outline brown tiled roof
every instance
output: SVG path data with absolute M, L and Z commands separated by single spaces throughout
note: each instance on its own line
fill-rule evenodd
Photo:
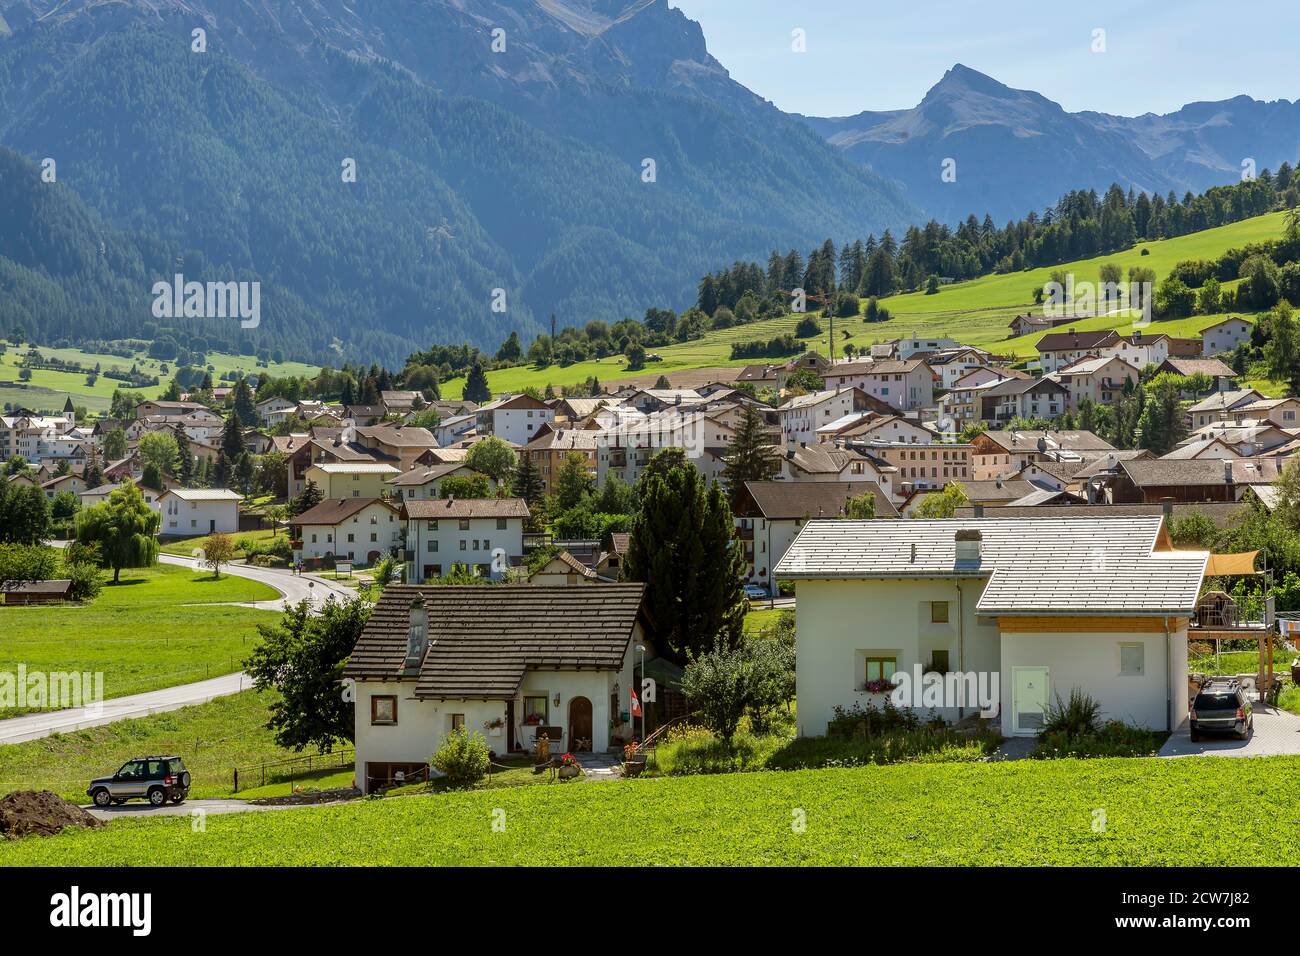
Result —
M 539 451 L 548 449 L 569 450 L 593 450 L 597 448 L 602 433 L 596 430 L 575 428 L 571 426 L 552 426 L 525 445 L 525 449 Z
M 1113 330 L 1101 330 L 1103 331 L 1061 332 L 1049 332 L 1036 342 L 1036 347 L 1039 352 L 1082 349 L 1089 350 L 1110 345 L 1119 340 L 1118 334 Z
M 617 670 L 622 664 L 643 604 L 644 583 L 614 584 L 595 583 L 579 587 L 481 586 L 389 586 L 375 607 L 345 667 L 345 677 L 378 679 L 400 677 L 404 666 L 411 602 L 421 596 L 426 604 L 429 648 L 421 667 L 415 693 L 417 697 L 452 699 L 508 699 L 514 696 L 525 673 L 529 668 Z
M 1214 459 L 1198 459 L 1186 460 L 1154 459 L 1122 462 L 1119 466 L 1137 487 L 1154 487 L 1171 485 L 1204 486 L 1226 484 L 1224 461 Z M 1275 458 L 1244 458 L 1230 460 L 1233 484 L 1271 484 L 1278 479 L 1281 463 Z
M 1039 489 L 1030 481 L 1019 479 L 990 479 L 988 480 L 973 480 L 956 482 L 973 502 L 989 502 L 1002 501 L 1009 502 L 1022 498 Z
M 457 499 L 451 498 L 440 500 L 406 500 L 402 507 L 403 517 L 421 520 L 475 518 L 528 518 L 529 512 L 526 502 L 519 498 Z
M 312 525 L 336 525 L 358 513 L 371 505 L 378 503 L 395 511 L 395 507 L 382 499 L 376 498 L 359 498 L 327 499 L 305 512 L 290 519 L 290 524 L 295 526 Z
M 388 480 L 387 484 L 398 486 L 420 486 L 462 469 L 468 469 L 463 460 L 424 467 L 417 467 Z
M 1233 369 L 1217 358 L 1192 358 L 1170 357 L 1160 367 L 1160 371 L 1173 371 L 1176 375 L 1189 376 L 1196 374 L 1203 374 L 1213 378 L 1236 378 L 1237 374 Z
M 897 517 L 897 510 L 877 484 L 871 481 L 826 482 L 820 481 L 747 481 L 745 485 L 746 497 L 753 502 L 759 513 L 768 520 L 825 517 L 831 518 L 841 516 L 847 499 L 870 492 L 875 496 L 876 516 L 880 518 Z
M 372 426 L 358 426 L 355 430 L 357 437 L 396 447 L 436 447 L 437 443 L 431 432 L 421 427 L 385 424 Z
M 612 553 L 623 555 L 627 553 L 630 543 L 630 534 L 626 533 L 611 533 Z
M 27 594 L 64 594 L 70 592 L 72 583 L 71 579 L 53 579 L 40 581 L 18 580 L 6 580 L 0 583 L 0 592 Z
M 1008 519 L 1023 518 L 1072 517 L 1152 516 L 1163 514 L 1163 504 L 1089 504 L 1022 506 L 1015 504 L 986 509 L 983 517 Z M 1173 503 L 1173 519 L 1179 520 L 1194 514 L 1202 514 L 1210 518 L 1218 528 L 1231 527 L 1237 517 L 1245 513 L 1248 506 L 1238 502 Z M 975 510 L 969 505 L 956 508 L 954 518 L 972 518 Z
M 575 572 L 586 578 L 595 578 L 596 574 L 594 570 L 586 566 L 566 550 L 561 549 L 548 561 L 547 565 L 554 561 L 559 561 Z M 529 580 L 546 568 L 546 564 L 529 576 Z

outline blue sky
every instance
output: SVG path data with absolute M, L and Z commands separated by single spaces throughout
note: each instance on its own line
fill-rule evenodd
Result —
M 1191 101 L 1226 99 L 1243 93 L 1264 100 L 1300 98 L 1300 70 L 1296 69 L 1296 42 L 1300 35 L 1300 4 L 1271 0 L 1234 4 L 1219 0 L 1092 0 L 1088 3 L 1053 0 L 925 0 L 887 4 L 874 0 L 668 0 L 703 27 L 710 51 L 743 84 L 788 111 L 827 116 L 914 106 L 951 65 L 960 62 L 1016 88 L 1036 90 L 1071 111 L 1088 109 L 1127 115 L 1170 112 Z M 797 27 L 806 31 L 807 53 L 791 52 L 791 32 Z M 1105 29 L 1106 53 L 1092 53 L 1093 30 Z

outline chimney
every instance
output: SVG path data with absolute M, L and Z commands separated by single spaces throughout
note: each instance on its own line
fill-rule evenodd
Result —
M 976 518 L 984 518 L 984 506 L 982 503 L 978 503 L 973 506 L 973 516 Z
M 1224 473 L 1224 479 L 1225 483 L 1230 484 L 1234 482 L 1232 461 L 1228 459 L 1223 459 Z
M 958 566 L 977 567 L 982 563 L 982 533 L 976 529 L 962 529 L 955 533 L 955 544 L 956 562 Z
M 1159 500 L 1161 501 L 1163 515 L 1167 519 L 1172 519 L 1173 515 L 1173 508 L 1175 499 L 1172 497 L 1163 497 Z
M 796 453 L 796 444 L 793 438 L 787 439 L 787 443 L 785 456 L 787 460 L 793 460 Z
M 406 654 L 404 665 L 407 671 L 418 670 L 423 662 L 428 646 L 427 633 L 427 610 L 422 596 L 412 600 L 409 606 L 409 617 Z

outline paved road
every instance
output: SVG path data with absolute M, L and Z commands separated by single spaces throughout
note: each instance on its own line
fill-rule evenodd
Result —
M 1191 742 L 1188 726 L 1171 735 L 1158 753 L 1162 757 L 1210 756 L 1233 757 L 1300 755 L 1300 717 L 1278 708 L 1267 708 L 1256 701 L 1253 713 L 1253 732 L 1247 740 L 1239 740 L 1229 735 L 1203 736 L 1199 742 Z
M 207 702 L 216 698 L 237 693 L 252 686 L 250 680 L 243 672 L 130 696 L 107 699 L 98 707 L 77 708 L 31 714 L 0 721 L 0 744 L 12 744 L 41 738 L 56 733 L 63 733 L 107 724 L 120 720 L 141 717 Z
M 249 678 L 242 672 L 130 696 L 108 699 L 96 708 L 78 708 L 27 715 L 0 721 L 0 744 L 10 744 L 37 739 L 53 734 L 104 725 L 120 720 L 140 717 L 207 702 L 216 698 L 237 693 L 251 686 Z M 251 603 L 243 606 L 282 611 L 286 602 L 297 602 L 309 596 L 318 605 L 332 594 L 347 598 L 352 592 L 310 575 L 298 576 L 286 571 L 232 564 L 223 568 L 223 573 L 260 581 L 277 589 L 283 597 L 272 600 Z M 162 563 L 192 567 L 199 566 L 195 559 L 163 554 L 159 556 Z
M 220 815 L 243 812 L 260 812 L 336 805 L 344 801 L 310 804 L 258 805 L 235 799 L 191 799 L 178 805 L 170 804 L 160 807 L 153 807 L 141 799 L 121 805 L 99 808 L 92 804 L 84 804 L 83 808 L 96 817 L 105 821 L 158 816 L 189 816 L 200 810 L 203 815 Z
M 277 589 L 283 596 L 272 600 L 245 603 L 238 605 L 260 609 L 281 611 L 287 603 L 296 603 L 308 597 L 317 605 L 333 595 L 342 599 L 352 596 L 355 592 L 314 575 L 306 574 L 300 576 L 286 570 L 262 568 L 241 564 L 223 565 L 222 573 L 247 578 L 265 583 Z M 167 554 L 159 554 L 160 563 L 189 567 L 198 570 L 203 568 L 198 559 Z

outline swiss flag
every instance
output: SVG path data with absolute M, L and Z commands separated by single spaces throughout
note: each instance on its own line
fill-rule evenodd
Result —
M 631 714 L 634 716 L 641 716 L 642 712 L 640 703 L 638 697 L 634 688 L 630 688 L 631 700 Z

